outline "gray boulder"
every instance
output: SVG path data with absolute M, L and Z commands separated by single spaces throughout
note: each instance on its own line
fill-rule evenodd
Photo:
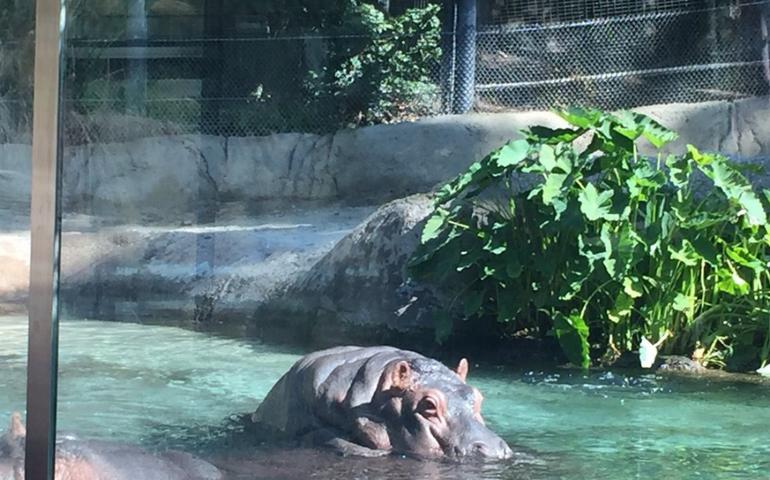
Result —
M 310 341 L 321 343 L 331 335 L 353 335 L 348 340 L 366 337 L 367 333 L 378 331 L 414 332 L 431 327 L 430 309 L 435 308 L 433 295 L 428 291 L 406 283 L 407 277 L 406 267 L 408 260 L 418 245 L 422 223 L 432 210 L 432 203 L 428 195 L 420 194 L 396 200 L 382 206 L 340 241 L 309 270 L 258 309 L 256 320 L 258 326 L 295 325 L 309 328 Z

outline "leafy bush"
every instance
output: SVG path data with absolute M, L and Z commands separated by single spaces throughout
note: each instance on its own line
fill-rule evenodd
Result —
M 677 136 L 644 115 L 625 111 L 613 115 L 595 110 L 573 109 L 559 113 L 572 127 L 561 129 L 535 127 L 523 132 L 525 138 L 510 142 L 475 164 L 436 193 L 434 213 L 429 217 L 410 267 L 415 278 L 434 284 L 455 299 L 449 315 L 437 315 L 436 334 L 440 342 L 453 331 L 453 318 L 479 319 L 493 316 L 512 330 L 555 336 L 570 361 L 586 368 L 592 360 L 637 349 L 643 336 L 655 340 L 671 334 L 663 351 L 687 353 L 703 348 L 707 363 L 745 368 L 766 363 L 770 352 L 770 303 L 768 298 L 770 238 L 766 213 L 770 191 L 760 199 L 737 167 L 722 155 L 700 152 L 690 145 L 682 155 L 652 158 L 640 156 L 634 143 L 642 137 L 659 149 Z M 516 190 L 516 181 L 530 181 L 530 188 Z
M 315 101 L 336 112 L 336 116 L 349 123 L 368 124 L 388 122 L 407 119 L 434 113 L 438 105 L 439 89 L 430 77 L 431 67 L 437 65 L 440 58 L 440 34 L 439 5 L 433 5 L 409 9 L 400 16 L 389 17 L 372 5 L 352 2 L 349 8 L 349 30 L 357 32 L 363 41 L 351 42 L 350 38 L 339 39 L 330 49 L 334 54 L 328 65 L 321 72 L 311 72 L 307 87 Z

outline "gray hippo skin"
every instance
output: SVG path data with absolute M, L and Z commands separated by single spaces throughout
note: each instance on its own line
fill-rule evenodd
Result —
M 55 480 L 221 480 L 223 477 L 216 467 L 187 453 L 172 451 L 154 455 L 137 447 L 107 442 L 83 441 L 67 437 L 57 442 L 55 473 Z M 15 412 L 12 416 L 10 430 L 0 437 L 0 480 L 24 480 L 24 442 L 26 433 L 19 414 Z
M 416 353 L 389 347 L 338 347 L 310 354 L 300 359 L 274 386 L 251 418 L 259 429 L 330 446 L 344 454 L 374 456 L 396 453 L 425 458 L 456 458 L 470 456 L 492 459 L 505 459 L 512 457 L 512 451 L 502 439 L 485 426 L 481 413 L 482 394 L 476 389 L 466 384 L 468 360 L 461 360 L 456 370 L 452 371 L 439 362 Z

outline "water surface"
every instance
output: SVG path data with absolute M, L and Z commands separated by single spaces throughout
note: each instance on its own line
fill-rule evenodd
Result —
M 229 338 L 166 327 L 77 320 L 61 324 L 59 429 L 85 437 L 133 442 L 152 448 L 176 447 L 198 452 L 226 469 L 233 479 L 260 478 L 289 479 L 384 478 L 597 479 L 602 478 L 665 479 L 770 479 L 770 385 L 758 383 L 599 372 L 589 374 L 561 370 L 546 372 L 494 367 L 472 367 L 468 381 L 481 389 L 485 396 L 484 413 L 489 424 L 519 452 L 514 461 L 504 464 L 418 462 L 407 458 L 353 459 L 311 450 L 290 450 L 269 445 L 244 445 L 244 437 L 228 419 L 234 414 L 253 411 L 274 383 L 303 352 L 247 340 Z M 0 317 L 0 416 L 6 418 L 10 411 L 23 409 L 26 318 Z

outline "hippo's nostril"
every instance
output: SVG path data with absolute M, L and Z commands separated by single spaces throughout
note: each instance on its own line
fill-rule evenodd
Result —
M 471 447 L 472 452 L 475 454 L 482 455 L 486 455 L 488 451 L 488 449 L 487 445 L 483 442 L 474 442 Z

